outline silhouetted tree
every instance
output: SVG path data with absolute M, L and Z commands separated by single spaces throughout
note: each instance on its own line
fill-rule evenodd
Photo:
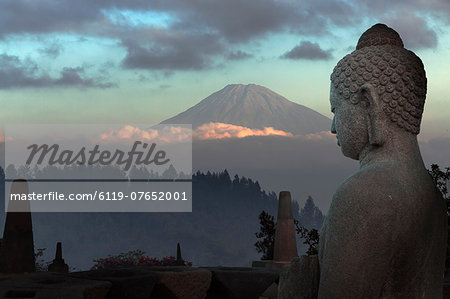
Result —
M 450 197 L 448 193 L 447 182 L 450 178 L 450 167 L 445 167 L 445 171 L 441 171 L 439 166 L 436 164 L 432 164 L 430 169 L 428 171 L 432 178 L 435 184 L 438 189 L 442 194 L 443 198 L 446 200 L 447 204 L 447 214 L 450 215 Z
M 428 171 L 432 178 L 436 186 L 441 193 L 447 205 L 447 216 L 450 216 L 450 196 L 448 193 L 447 181 L 450 180 L 450 167 L 445 167 L 445 171 L 441 171 L 439 166 L 436 164 L 432 164 L 430 169 Z M 447 254 L 445 266 L 446 266 L 446 272 L 447 274 L 450 267 L 450 254 L 449 250 L 450 246 L 450 238 L 448 238 L 447 247 Z
M 165 170 L 162 174 L 162 178 L 171 179 L 175 179 L 178 175 L 177 171 L 176 170 L 172 164 L 171 164 L 168 169 Z
M 10 179 L 16 179 L 17 177 L 17 171 L 14 165 L 10 164 L 9 164 L 6 169 L 5 173 L 7 178 Z
M 44 254 L 44 250 L 45 252 L 46 248 L 38 248 L 36 253 L 35 251 L 35 266 L 36 272 L 46 272 L 48 269 L 48 267 L 51 262 L 49 261 L 45 261 L 42 257 Z
M 263 252 L 262 260 L 272 260 L 273 258 L 275 235 L 276 228 L 276 224 L 274 220 L 274 216 L 272 216 L 266 212 L 262 211 L 259 217 L 260 221 L 260 231 L 255 234 L 257 238 L 262 239 L 258 241 L 254 244 L 256 248 L 259 253 Z M 307 255 L 314 255 L 318 254 L 319 234 L 318 229 L 308 229 L 300 225 L 298 220 L 294 219 L 294 223 L 296 227 L 296 231 L 300 238 L 305 239 L 303 243 L 309 246 L 307 251 Z M 318 211 L 322 214 L 320 210 Z
M 275 227 L 274 216 L 269 215 L 269 214 L 263 210 L 259 216 L 260 222 L 260 231 L 255 234 L 258 239 L 263 239 L 258 241 L 254 244 L 258 253 L 263 253 L 262 260 L 272 260 L 273 258 L 274 251 L 275 231 Z
M 128 175 L 131 180 L 136 179 L 143 179 L 148 180 L 150 177 L 150 173 L 147 169 L 147 168 L 142 166 L 138 168 L 137 168 L 134 164 L 130 170 Z
M 294 221 L 296 227 L 296 231 L 300 236 L 300 238 L 305 239 L 303 243 L 304 244 L 308 245 L 309 247 L 307 251 L 307 255 L 318 255 L 319 233 L 317 229 L 313 229 L 309 230 L 303 226 L 299 225 L 299 221 L 295 220 Z
M 306 228 L 310 230 L 313 229 L 319 230 L 322 226 L 324 219 L 324 215 L 323 215 L 321 210 L 315 205 L 314 201 L 311 196 L 308 196 L 308 198 L 305 203 L 304 207 L 301 210 L 299 216 L 299 225 Z
M 225 169 L 223 172 L 219 173 L 219 180 L 223 182 L 223 183 L 227 185 L 231 184 L 231 181 L 228 171 Z

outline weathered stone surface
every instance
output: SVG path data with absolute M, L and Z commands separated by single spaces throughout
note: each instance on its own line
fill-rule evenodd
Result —
M 65 264 L 64 260 L 62 257 L 62 243 L 58 241 L 55 256 L 55 258 L 52 263 L 48 266 L 48 271 L 51 272 L 56 272 L 65 273 L 69 272 L 69 268 L 67 264 Z
M 269 261 L 265 260 L 258 260 L 256 261 L 252 261 L 252 267 L 256 267 L 260 268 L 259 267 L 263 268 L 265 267 L 267 262 Z
M 10 201 L 8 207 L 6 218 L 2 244 L 0 248 L 0 273 L 18 273 L 35 272 L 35 264 L 34 247 L 32 225 L 32 221 L 29 201 Z M 11 193 L 16 194 L 28 194 L 28 183 L 24 180 L 15 180 L 11 187 Z
M 443 298 L 450 298 L 450 274 L 447 274 L 444 279 L 443 290 Z
M 113 285 L 105 298 L 111 299 L 122 298 L 207 298 L 258 298 L 273 283 L 278 281 L 280 270 L 275 270 L 244 268 L 225 267 L 215 268 L 193 268 L 182 266 L 184 267 L 147 267 L 131 268 L 115 270 L 101 270 L 71 273 L 66 275 L 73 277 L 84 279 L 107 281 Z
M 197 295 L 193 296 L 188 293 L 177 295 L 165 286 L 156 285 L 160 277 L 158 272 L 174 272 L 167 269 L 163 270 L 158 267 L 150 267 L 146 268 L 135 268 L 115 270 L 100 270 L 69 273 L 70 274 L 44 272 L 25 274 L 0 274 L 0 298 L 22 298 L 53 299 L 68 298 L 66 299 L 87 298 L 99 299 L 104 298 L 108 299 L 129 298 L 137 299 L 160 298 L 199 298 Z M 231 268 L 208 268 L 202 270 L 215 273 L 205 298 L 217 298 L 230 299 L 235 298 L 276 298 L 276 286 L 280 272 L 265 269 Z M 444 298 L 448 298 L 450 284 L 447 277 L 444 286 Z M 178 283 L 190 284 L 191 280 L 180 279 Z M 308 267 L 313 268 L 309 271 L 314 271 L 314 263 L 310 262 Z M 178 286 L 178 290 L 185 289 L 189 286 Z M 186 267 L 177 270 L 182 273 Z M 296 299 L 305 297 L 292 297 Z
M 262 260 L 260 261 L 253 261 L 252 263 L 252 267 L 261 267 L 269 269 L 276 269 L 280 270 L 289 268 L 290 264 L 290 261 L 280 261 L 266 260 Z
M 289 262 L 298 255 L 297 250 L 296 239 L 296 235 L 292 211 L 292 205 L 290 192 L 286 191 L 281 191 L 279 195 L 279 199 L 278 214 L 276 228 L 274 250 L 274 254 L 273 261 L 278 262 Z
M 15 274 L 5 275 L 0 275 L 0 298 L 23 298 L 46 299 L 83 299 L 87 298 L 94 299 L 101 299 L 105 298 L 111 286 L 111 283 L 104 281 L 87 280 L 68 277 L 63 274 L 40 272 L 38 273 L 25 274 L 19 275 Z
M 445 273 L 446 275 L 450 274 L 450 216 L 448 216 L 448 225 L 447 232 L 448 230 L 447 239 L 447 253 L 445 265 L 446 270 Z
M 136 268 L 132 268 L 128 269 L 108 270 L 102 270 L 78 272 L 69 274 L 70 277 L 93 280 L 104 281 L 111 283 L 111 287 L 105 298 L 110 299 L 132 298 L 133 299 L 148 299 L 151 295 L 158 278 L 157 273 L 146 269 Z
M 264 292 L 258 299 L 277 299 L 278 297 L 278 287 L 277 283 L 272 283 Z
M 264 291 L 273 283 L 278 281 L 280 270 L 274 270 L 255 268 L 216 267 L 218 268 L 206 268 L 213 273 L 211 285 L 208 291 L 207 299 L 238 299 L 243 298 L 256 299 L 263 294 Z
M 159 267 L 157 274 L 157 283 L 154 288 L 151 298 L 158 299 L 156 298 L 179 299 L 196 299 L 205 298 L 209 287 L 211 283 L 211 279 L 212 275 L 210 271 L 200 268 L 178 267 Z
M 268 269 L 278 269 L 280 270 L 289 268 L 289 267 L 291 264 L 291 262 L 285 261 L 281 262 L 275 261 L 265 261 L 264 260 L 265 264 L 264 266 Z
M 316 299 L 318 295 L 319 279 L 319 263 L 317 255 L 311 256 L 304 256 L 306 255 L 292 259 L 290 268 L 287 271 L 280 274 L 280 278 L 278 290 L 278 298 L 283 299 Z
M 320 273 L 319 298 L 442 298 L 442 289 L 447 237 L 446 205 L 424 166 L 417 140 L 426 94 L 426 78 L 422 62 L 414 53 L 403 48 L 403 43 L 397 33 L 385 25 L 377 24 L 363 34 L 356 50 L 339 61 L 331 76 L 330 103 L 335 115 L 331 130 L 336 135 L 344 155 L 360 161 L 360 170 L 343 182 L 334 195 L 320 235 L 319 255 Z

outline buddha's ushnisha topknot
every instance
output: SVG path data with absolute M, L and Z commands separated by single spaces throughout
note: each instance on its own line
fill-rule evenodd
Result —
M 397 46 L 403 48 L 404 46 L 403 42 L 400 36 L 396 31 L 384 24 L 376 24 L 363 33 L 358 41 L 356 48 L 358 50 L 370 46 L 379 46 L 386 45 Z

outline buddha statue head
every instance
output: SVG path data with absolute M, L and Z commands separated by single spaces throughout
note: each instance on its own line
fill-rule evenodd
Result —
M 392 135 L 415 136 L 419 133 L 422 114 L 425 102 L 427 81 L 422 61 L 412 52 L 404 48 L 402 40 L 396 31 L 383 24 L 376 24 L 361 35 L 357 45 L 356 50 L 342 58 L 335 67 L 331 76 L 330 99 L 332 111 L 335 114 L 331 131 L 337 135 L 338 142 L 345 156 L 358 160 L 364 149 L 382 146 Z

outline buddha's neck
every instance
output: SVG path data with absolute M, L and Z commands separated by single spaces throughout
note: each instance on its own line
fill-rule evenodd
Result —
M 407 163 L 410 167 L 414 165 L 418 167 L 424 167 L 424 165 L 420 152 L 417 140 L 417 136 L 409 133 L 403 133 L 401 134 L 390 134 L 390 136 L 385 136 L 384 143 L 380 146 L 376 146 L 368 144 L 363 150 L 359 156 L 360 166 L 361 169 L 368 167 L 376 163 L 381 163 L 385 162 L 390 163 L 398 163 L 402 164 Z

